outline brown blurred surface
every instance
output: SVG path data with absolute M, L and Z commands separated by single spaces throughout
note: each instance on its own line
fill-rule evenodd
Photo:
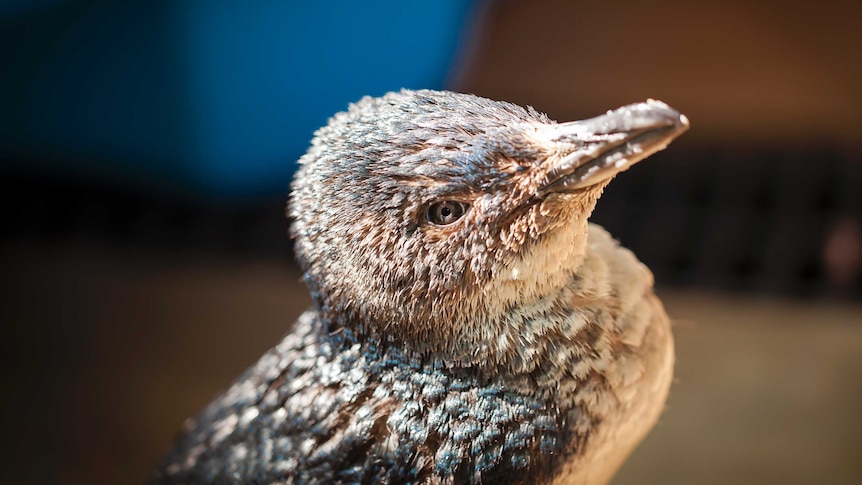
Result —
M 4 467 L 4 483 L 139 483 L 156 463 L 184 419 L 197 411 L 284 334 L 309 300 L 295 267 L 276 260 L 234 260 L 189 254 L 158 255 L 91 244 L 29 244 L 21 242 L 0 246 L 4 271 L 3 307 L 10 310 L 17 347 L 5 350 L 5 387 L 13 397 L 4 404 L 3 429 L 12 435 L 12 466 Z M 862 479 L 862 415 L 862 305 L 819 301 L 801 302 L 740 295 L 733 297 L 681 291 L 660 291 L 675 322 L 679 364 L 668 410 L 655 430 L 626 465 L 615 483 L 859 483 Z
M 825 141 L 858 146 L 862 143 L 859 109 L 862 105 L 862 3 L 837 0 L 810 2 L 794 0 L 739 0 L 692 2 L 683 0 L 584 2 L 561 0 L 540 0 L 531 2 L 493 1 L 485 31 L 459 84 L 461 89 L 494 98 L 532 105 L 560 120 L 581 119 L 627 103 L 653 97 L 667 102 L 690 117 L 693 129 L 679 142 L 744 142 L 794 144 Z

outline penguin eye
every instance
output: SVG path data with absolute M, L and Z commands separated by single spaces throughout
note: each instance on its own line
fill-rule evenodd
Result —
M 457 201 L 442 201 L 431 204 L 428 209 L 426 215 L 427 220 L 433 224 L 438 225 L 447 225 L 453 223 L 462 217 L 468 208 L 467 204 Z

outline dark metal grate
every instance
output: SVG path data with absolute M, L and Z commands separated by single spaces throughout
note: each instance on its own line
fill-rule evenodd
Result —
M 827 243 L 841 227 L 862 227 L 862 169 L 862 160 L 823 150 L 786 153 L 756 151 L 744 153 L 713 151 L 686 153 L 671 150 L 660 154 L 619 177 L 608 188 L 594 217 L 651 267 L 662 284 L 708 286 L 728 289 L 785 292 L 797 294 L 832 293 L 860 294 L 862 262 L 855 268 L 843 268 L 855 273 L 849 278 L 836 278 L 826 255 Z M 854 246 L 845 244 L 845 251 L 862 253 L 862 234 Z M 853 255 L 848 253 L 847 264 L 853 264 Z
M 593 217 L 653 269 L 659 284 L 802 295 L 837 295 L 855 298 L 862 296 L 862 159 L 832 150 L 768 151 L 682 150 L 676 147 L 637 166 L 610 184 Z M 1 226 L 4 237 L 87 238 L 160 250 L 209 251 L 265 257 L 290 257 L 282 195 L 239 207 L 158 197 L 41 178 L 4 176 L 2 189 L 21 207 Z M 831 258 L 826 254 L 833 245 L 840 254 Z
M 169 252 L 173 251 L 211 253 L 244 257 L 292 257 L 284 212 L 286 197 L 280 197 L 231 204 L 226 201 L 178 200 L 164 194 L 155 195 L 137 191 L 121 190 L 51 179 L 6 176 L 3 180 L 2 190 L 16 201 L 17 208 L 0 228 L 0 236 L 7 238 L 26 238 L 51 241 L 80 240 L 124 245 L 148 250 Z

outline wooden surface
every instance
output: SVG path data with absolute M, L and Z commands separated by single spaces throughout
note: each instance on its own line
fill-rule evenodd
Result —
M 14 464 L 3 466 L 4 482 L 132 483 L 141 481 L 155 464 L 185 417 L 194 413 L 285 333 L 309 300 L 295 268 L 287 262 L 243 260 L 187 254 L 158 255 L 83 243 L 58 245 L 11 243 L 1 246 L 7 337 L 4 341 L 5 392 L 3 423 L 12 451 L 4 457 Z M 862 305 L 824 301 L 797 301 L 674 291 L 660 291 L 675 322 L 678 356 L 677 376 L 665 416 L 613 483 L 783 483 L 859 483 L 862 479 L 862 328 Z

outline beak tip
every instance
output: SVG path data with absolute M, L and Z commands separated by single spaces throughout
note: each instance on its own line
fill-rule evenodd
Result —
M 663 118 L 673 124 L 681 127 L 687 129 L 690 124 L 688 117 L 681 113 L 662 101 L 653 98 L 649 98 L 640 106 L 644 106 L 643 110 L 653 113 L 654 116 L 658 118 Z
M 680 113 L 679 118 L 679 120 L 682 126 L 686 128 L 686 129 L 690 127 L 690 122 L 688 117 L 684 114 Z

